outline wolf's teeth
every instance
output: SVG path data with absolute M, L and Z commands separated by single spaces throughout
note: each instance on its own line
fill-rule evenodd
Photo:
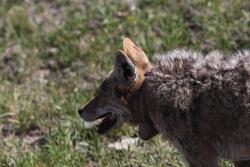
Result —
M 99 125 L 103 120 L 105 118 L 101 118 L 95 121 L 94 122 L 95 125 Z

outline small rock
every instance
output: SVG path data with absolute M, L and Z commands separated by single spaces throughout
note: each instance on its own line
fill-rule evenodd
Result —
M 88 149 L 89 145 L 87 142 L 83 141 L 76 143 L 75 148 L 75 149 L 81 153 L 86 153 Z
M 108 144 L 108 148 L 113 148 L 117 150 L 124 150 L 133 149 L 141 144 L 141 140 L 138 138 L 131 138 L 125 137 L 121 139 L 121 141 L 113 143 Z
M 36 143 L 40 143 L 38 142 L 44 139 L 44 136 L 33 136 L 27 135 L 23 137 L 23 144 L 26 145 L 34 145 Z
M 131 11 L 133 11 L 137 9 L 138 1 L 139 0 L 125 0 L 125 2 L 128 7 Z
M 58 53 L 58 49 L 54 47 L 50 48 L 49 49 L 49 53 L 54 54 L 52 55 L 56 55 Z
M 87 129 L 91 129 L 95 127 L 95 122 L 85 122 L 84 120 L 84 127 Z
M 42 84 L 47 84 L 48 82 L 48 76 L 50 75 L 50 71 L 46 69 L 40 69 L 38 70 L 33 72 L 31 77 L 33 81 L 36 81 Z

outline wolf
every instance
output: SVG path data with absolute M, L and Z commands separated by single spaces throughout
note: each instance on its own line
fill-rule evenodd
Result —
M 123 50 L 118 51 L 116 55 L 113 68 L 97 90 L 96 95 L 87 105 L 78 111 L 81 117 L 86 121 L 93 121 L 101 119 L 101 123 L 97 127 L 97 133 L 104 134 L 112 129 L 120 126 L 125 122 L 129 122 L 134 125 L 138 126 L 138 134 L 142 139 L 147 140 L 159 134 L 165 139 L 169 141 L 177 148 L 190 167 L 218 167 L 218 158 L 221 158 L 233 161 L 235 167 L 250 167 L 250 50 L 244 50 L 225 56 L 218 51 L 213 51 L 205 55 L 201 53 L 189 50 L 179 49 L 167 52 L 166 54 L 159 54 L 154 57 L 154 63 L 151 63 L 142 49 L 137 46 L 129 38 L 124 38 L 123 43 Z

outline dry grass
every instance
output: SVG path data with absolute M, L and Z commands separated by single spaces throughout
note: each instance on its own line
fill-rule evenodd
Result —
M 248 0 L 212 1 L 204 1 L 196 0 L 185 3 L 181 1 L 145 0 L 132 1 L 128 0 L 121 3 L 112 0 L 104 1 L 100 0 L 88 1 L 75 0 L 71 1 L 63 0 L 48 1 L 24 0 L 1 0 L 0 5 L 0 125 L 1 130 L 0 137 L 0 166 L 89 166 L 174 166 L 179 167 L 184 166 L 177 151 L 170 147 L 158 137 L 148 142 L 144 142 L 135 150 L 116 150 L 107 147 L 109 143 L 118 141 L 121 136 L 135 136 L 137 131 L 126 125 L 122 129 L 117 130 L 106 136 L 98 136 L 94 130 L 84 129 L 83 124 L 77 114 L 76 110 L 90 99 L 93 91 L 102 78 L 111 68 L 114 53 L 121 47 L 121 40 L 123 36 L 129 36 L 139 44 L 151 58 L 154 52 L 161 52 L 178 47 L 186 47 L 200 50 L 204 52 L 215 49 L 219 49 L 226 52 L 250 47 L 250 4 Z M 229 163 L 222 162 L 221 167 L 230 166 Z

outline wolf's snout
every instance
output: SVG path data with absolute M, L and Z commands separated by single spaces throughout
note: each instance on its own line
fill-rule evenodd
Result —
M 94 117 L 92 112 L 87 112 L 87 111 L 84 107 L 78 110 L 79 117 L 80 116 L 83 120 L 88 121 L 93 121 L 96 119 L 91 117 Z
M 83 110 L 84 109 L 78 109 L 78 113 L 81 117 L 81 114 Z
M 81 118 L 86 121 L 93 121 L 96 119 L 92 118 L 93 116 L 94 115 L 89 112 L 87 112 L 85 108 L 82 108 L 78 110 L 78 113 Z
M 90 122 L 94 121 L 98 118 L 98 114 L 96 113 L 95 109 L 89 108 L 88 104 L 87 106 L 84 107 L 78 110 L 78 113 L 81 118 L 85 121 Z

